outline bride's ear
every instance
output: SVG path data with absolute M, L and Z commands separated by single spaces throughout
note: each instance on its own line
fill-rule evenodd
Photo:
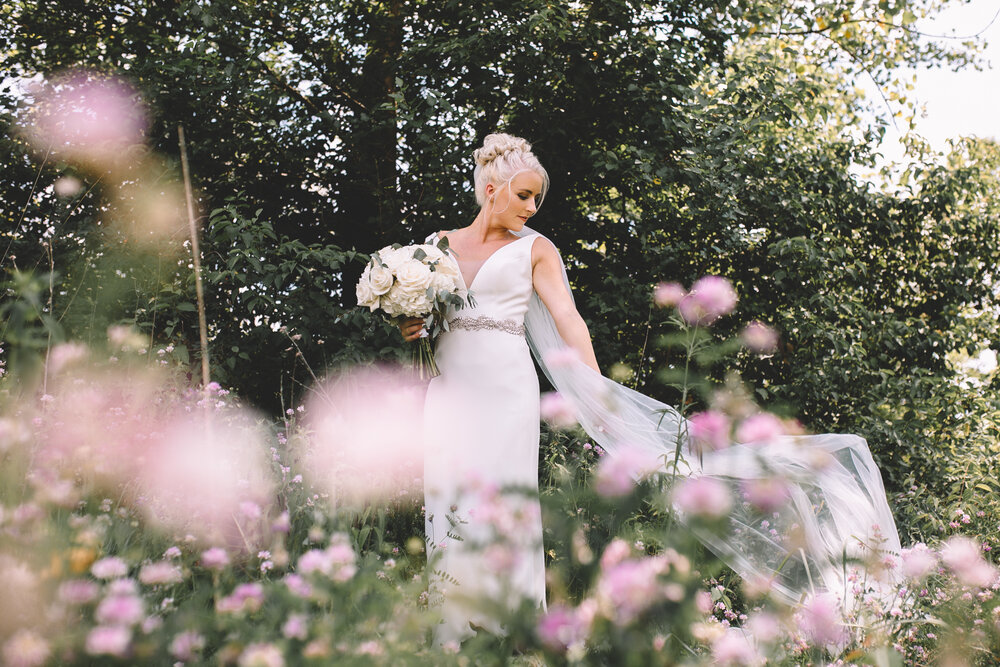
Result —
M 490 200 L 492 200 L 494 196 L 496 191 L 496 187 L 491 183 L 487 183 L 484 190 L 486 197 Z

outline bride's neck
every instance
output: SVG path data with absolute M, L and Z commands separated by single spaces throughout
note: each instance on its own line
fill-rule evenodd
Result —
M 475 220 L 470 225 L 468 229 L 473 239 L 477 242 L 484 244 L 492 242 L 501 241 L 507 239 L 511 234 L 510 230 L 503 226 L 498 224 L 491 224 L 485 208 L 481 208 Z

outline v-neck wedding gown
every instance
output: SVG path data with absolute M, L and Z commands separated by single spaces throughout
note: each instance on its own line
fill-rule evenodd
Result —
M 534 234 L 503 245 L 487 258 L 468 286 L 476 304 L 448 313 L 450 330 L 438 336 L 435 353 L 440 375 L 431 381 L 426 395 L 424 426 L 425 448 L 424 476 L 426 537 L 431 578 L 431 604 L 444 618 L 436 633 L 436 642 L 459 641 L 473 634 L 474 625 L 502 633 L 492 605 L 513 609 L 525 599 L 544 607 L 545 586 L 541 520 L 537 495 L 539 436 L 539 383 L 525 336 L 524 317 L 533 293 L 531 254 Z

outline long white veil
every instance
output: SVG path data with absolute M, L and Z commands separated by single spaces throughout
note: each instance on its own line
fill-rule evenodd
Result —
M 877 591 L 894 576 L 886 557 L 900 552 L 900 541 L 879 472 L 863 437 L 833 434 L 785 437 L 764 445 L 735 444 L 721 451 L 692 456 L 687 444 L 687 424 L 675 409 L 605 377 L 571 355 L 558 353 L 566 348 L 553 319 L 537 294 L 533 294 L 525 320 L 528 342 L 536 360 L 556 390 L 571 404 L 581 425 L 588 435 L 613 457 L 636 447 L 645 454 L 663 459 L 672 472 L 677 442 L 681 442 L 681 475 L 707 475 L 727 483 L 735 498 L 729 534 L 723 535 L 689 524 L 701 541 L 746 581 L 763 584 L 785 602 L 797 603 L 810 593 L 828 590 L 846 601 L 853 596 L 845 584 L 849 561 L 864 558 L 869 585 Z M 775 476 L 784 481 L 789 499 L 780 509 L 764 513 L 742 500 L 745 483 Z M 525 226 L 519 236 L 539 233 Z M 572 295 L 564 265 L 563 279 Z

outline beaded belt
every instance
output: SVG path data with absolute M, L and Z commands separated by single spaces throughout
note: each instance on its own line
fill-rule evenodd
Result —
M 485 316 L 479 316 L 475 317 L 457 317 L 449 321 L 448 324 L 450 329 L 464 329 L 469 331 L 486 330 L 497 330 L 518 336 L 525 336 L 526 331 L 523 323 L 519 323 L 514 320 L 510 319 L 499 320 Z

